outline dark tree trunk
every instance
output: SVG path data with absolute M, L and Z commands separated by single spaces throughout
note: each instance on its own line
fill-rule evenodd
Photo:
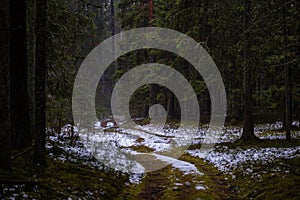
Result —
M 27 54 L 26 31 L 26 4 L 25 0 L 10 0 L 10 41 L 11 45 L 10 52 L 10 61 L 11 69 L 10 74 L 11 85 L 10 83 L 11 95 L 10 101 L 11 105 L 11 122 L 12 138 L 14 138 L 13 144 L 14 148 L 19 149 L 29 146 L 32 142 L 32 138 L 30 134 L 30 122 L 29 107 L 27 81 Z
M 252 107 L 252 97 L 251 82 L 252 84 L 251 75 L 252 71 L 250 61 L 250 35 L 248 27 L 249 27 L 250 21 L 251 6 L 249 1 L 245 0 L 244 2 L 245 6 L 244 21 L 244 38 L 243 59 L 243 112 L 243 126 L 242 141 L 250 141 L 258 138 L 254 135 L 253 112 Z
M 173 92 L 169 91 L 168 92 L 168 105 L 167 103 L 168 117 L 171 118 L 175 118 L 174 104 L 175 98 Z
M 156 98 L 157 95 L 156 90 L 156 85 L 154 84 L 149 84 L 149 89 L 150 103 L 149 108 L 153 105 L 157 103 Z M 150 63 L 155 63 L 155 59 L 154 55 L 151 55 L 151 51 L 150 54 Z
M 115 11 L 114 0 L 112 0 L 110 1 L 111 5 L 111 26 L 112 36 L 115 35 Z
M 298 44 L 297 51 L 296 55 L 298 58 L 298 64 L 296 64 L 297 72 L 298 76 L 299 76 L 300 68 L 300 45 L 299 46 Z M 300 44 L 300 34 L 299 35 L 300 29 L 300 22 L 298 19 L 298 28 L 296 33 L 297 35 L 297 39 L 298 43 L 299 45 Z M 300 123 L 300 106 L 298 101 L 297 106 L 297 115 L 299 123 Z M 300 9 L 300 2 L 298 0 L 297 6 L 299 12 Z M 300 82 L 298 82 L 300 78 L 300 77 L 298 77 L 297 80 L 296 84 L 300 85 Z M 297 17 L 299 20 L 300 16 L 300 12 L 297 13 Z
M 34 76 L 35 70 L 35 61 L 36 63 L 35 54 L 36 47 L 35 45 L 36 41 L 35 32 L 36 9 L 36 0 L 26 0 L 27 6 L 27 15 L 27 44 L 28 76 L 27 80 L 28 86 L 28 98 L 29 102 L 30 126 L 31 135 L 33 138 L 34 134 L 35 118 L 34 113 L 35 107 L 34 109 L 35 103 L 34 105 L 35 85 L 35 74 Z
M 10 137 L 10 81 L 10 59 L 9 55 L 10 51 L 9 28 L 9 0 L 1 0 L 0 17 L 1 26 L 0 33 L 0 47 L 1 45 L 0 52 L 0 123 L 0 136 L 1 140 L 0 145 L 0 168 L 10 168 L 10 148 L 11 144 Z
M 114 0 L 109 1 L 111 2 L 111 30 L 112 36 L 116 35 L 115 34 L 115 11 Z M 115 56 L 115 43 L 114 38 L 113 38 L 112 43 L 112 47 L 113 59 Z
M 291 90 L 291 71 L 290 67 L 287 63 L 287 36 L 286 17 L 286 4 L 285 0 L 283 0 L 283 5 L 284 3 L 283 10 L 283 14 L 284 38 L 284 62 L 285 82 L 285 120 L 286 138 L 287 140 L 291 140 L 291 124 L 292 110 L 291 103 L 292 99 Z
M 47 0 L 37 0 L 37 18 L 36 20 L 37 24 L 36 28 L 37 32 L 36 47 L 36 59 L 35 82 L 35 132 L 34 130 L 35 135 L 34 158 L 35 162 L 39 163 L 46 166 L 45 143 L 46 121 L 46 86 L 47 62 L 46 64 L 47 56 L 46 50 L 47 48 Z
M 157 103 L 156 100 L 156 88 L 154 84 L 150 84 L 149 86 L 149 90 L 150 102 L 149 108 L 153 105 Z M 149 2 L 149 26 L 152 27 L 153 23 L 152 25 L 153 15 L 153 1 L 151 0 Z M 155 63 L 155 59 L 154 55 L 151 54 L 151 51 L 150 54 L 150 58 L 149 56 L 150 63 Z

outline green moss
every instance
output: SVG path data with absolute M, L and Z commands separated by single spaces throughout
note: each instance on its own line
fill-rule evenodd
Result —
M 245 175 L 238 169 L 234 172 L 238 177 L 234 180 L 234 184 L 238 187 L 239 193 L 240 198 L 245 199 L 299 199 L 300 195 L 300 174 L 299 170 L 300 162 L 300 157 L 296 157 L 292 159 L 277 159 L 273 165 L 274 166 L 284 165 L 290 169 L 289 172 L 282 171 L 274 172 L 267 172 L 266 167 L 271 167 L 269 166 L 256 164 L 255 167 L 256 171 L 261 172 L 261 177 L 258 179 L 253 178 L 251 175 Z
M 190 199 L 200 198 L 201 199 L 227 199 L 225 198 L 235 199 L 236 197 L 235 192 L 232 187 L 231 177 L 227 174 L 225 174 L 221 172 L 215 167 L 211 164 L 206 162 L 201 159 L 194 157 L 191 156 L 187 154 L 182 155 L 179 159 L 189 162 L 193 164 L 197 167 L 199 171 L 203 173 L 204 175 L 197 177 L 196 181 L 204 181 L 204 185 L 206 186 L 206 189 L 201 191 L 193 190 L 192 197 L 194 197 Z
M 137 139 L 136 138 L 136 142 L 140 143 L 145 141 L 145 139 L 140 137 Z
M 126 176 L 117 174 L 116 172 L 100 170 L 95 168 L 80 164 L 67 161 L 63 162 L 49 158 L 47 160 L 48 166 L 45 168 L 37 165 L 33 165 L 30 159 L 21 158 L 15 161 L 13 169 L 11 172 L 5 171 L 1 171 L 0 175 L 0 179 L 19 180 L 33 180 L 37 183 L 25 183 L 23 187 L 19 187 L 14 191 L 3 194 L 5 198 L 17 193 L 25 192 L 31 200 L 32 198 L 43 199 L 65 199 L 69 197 L 74 198 L 86 197 L 109 199 L 113 199 L 125 186 L 125 182 L 129 179 Z M 15 184 L 2 184 L 2 188 L 11 188 Z
M 149 153 L 154 152 L 154 149 L 146 146 L 140 145 L 136 146 L 122 147 L 120 147 L 125 149 L 128 148 L 135 151 L 142 153 Z
M 105 132 L 109 132 L 107 133 L 113 132 L 111 133 L 117 132 L 116 128 L 106 128 L 102 131 Z

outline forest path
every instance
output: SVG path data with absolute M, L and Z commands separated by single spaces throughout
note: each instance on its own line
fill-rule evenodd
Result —
M 167 154 L 174 148 L 180 148 L 180 138 L 176 138 L 176 132 L 172 129 L 159 129 L 159 127 L 151 126 L 140 126 L 135 129 L 109 129 L 100 134 L 96 133 L 90 135 L 88 141 L 96 141 L 89 147 L 94 148 L 95 146 L 99 147 L 95 152 L 96 158 L 100 159 L 106 157 L 113 158 L 114 154 L 114 148 L 119 148 L 131 153 L 142 167 L 141 171 L 145 170 L 144 177 L 139 179 L 137 183 L 132 183 L 126 186 L 124 190 L 120 192 L 118 199 L 172 199 L 176 200 L 203 199 L 235 199 L 236 193 L 232 188 L 231 179 L 230 175 L 225 174 L 217 169 L 214 165 L 207 162 L 200 158 L 191 156 L 183 151 L 180 157 L 172 157 L 172 154 Z M 112 145 L 108 152 L 106 147 L 99 151 L 100 147 L 109 143 Z M 124 165 L 124 161 L 115 160 L 115 166 L 120 165 Z M 83 141 L 87 141 L 87 137 L 82 137 Z M 202 137 L 200 132 L 196 139 Z
M 195 165 L 200 173 L 185 173 L 176 168 L 171 165 L 155 171 L 148 172 L 139 184 L 131 184 L 124 189 L 118 197 L 118 199 L 143 199 L 147 200 L 166 199 L 182 200 L 199 199 L 237 199 L 236 191 L 234 190 L 229 176 L 219 171 L 212 165 L 202 160 L 202 159 L 193 157 L 187 154 L 184 154 L 177 160 L 186 162 Z

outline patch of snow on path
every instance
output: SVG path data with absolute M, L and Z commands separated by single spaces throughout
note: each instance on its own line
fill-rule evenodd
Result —
M 188 162 L 182 161 L 174 158 L 161 155 L 155 154 L 151 154 L 153 155 L 158 159 L 162 161 L 166 162 L 170 164 L 172 164 L 173 167 L 180 170 L 181 171 L 186 175 L 187 174 L 196 174 L 203 175 L 203 173 L 198 171 L 197 167 L 193 164 Z

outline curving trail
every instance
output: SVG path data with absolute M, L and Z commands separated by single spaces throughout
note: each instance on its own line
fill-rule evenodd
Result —
M 234 188 L 231 184 L 230 178 L 219 171 L 213 166 L 198 158 L 192 157 L 186 154 L 185 154 L 178 159 L 187 162 L 196 166 L 198 170 L 202 172 L 201 174 L 197 173 L 191 173 L 187 174 L 169 165 L 167 167 L 147 173 L 146 175 L 139 184 L 133 184 L 126 187 L 118 197 L 118 199 L 143 199 L 147 200 L 164 199 L 184 200 L 197 199 L 238 199 Z
M 110 142 L 115 147 L 120 149 L 134 157 L 140 167 L 130 171 L 132 172 L 139 171 L 140 174 L 144 170 L 144 177 L 136 179 L 123 190 L 118 197 L 118 199 L 143 199 L 147 200 L 152 199 L 172 199 L 176 200 L 203 199 L 236 199 L 236 194 L 231 183 L 231 177 L 220 172 L 217 168 L 200 158 L 191 156 L 187 152 L 178 158 L 172 158 L 172 154 L 168 154 L 176 145 L 180 145 L 176 140 L 176 133 L 171 129 L 164 131 L 155 127 L 149 126 L 139 127 L 135 129 L 121 129 L 108 131 L 103 135 L 96 134 L 90 136 L 90 140 L 97 142 L 92 146 L 101 146 Z M 109 148 L 109 151 L 98 150 L 97 153 L 99 159 L 111 153 L 110 159 L 114 158 L 112 148 Z M 124 165 L 125 162 L 116 162 L 115 165 L 120 164 Z M 162 162 L 165 167 L 161 168 Z

